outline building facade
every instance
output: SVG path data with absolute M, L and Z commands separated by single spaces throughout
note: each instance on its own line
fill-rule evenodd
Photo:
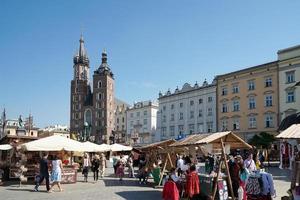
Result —
M 243 139 L 248 140 L 258 133 L 263 132 L 267 132 L 275 135 L 278 127 L 278 114 L 279 110 L 278 93 L 278 63 L 275 61 L 241 70 L 218 76 L 217 77 L 217 93 L 218 125 L 218 131 L 231 130 L 239 134 Z
M 70 130 L 71 134 L 78 134 L 81 139 L 94 141 L 97 143 L 110 143 L 112 132 L 114 128 L 114 76 L 107 62 L 107 55 L 105 51 L 103 51 L 101 65 L 94 71 L 92 83 L 93 87 L 92 89 L 89 78 L 90 69 L 88 56 L 84 44 L 83 36 L 79 39 L 80 44 L 78 53 L 74 56 L 73 61 L 74 74 L 73 79 L 71 82 L 70 111 Z
M 292 47 L 285 49 L 279 50 L 278 53 L 279 77 L 279 89 L 280 117 L 280 121 L 286 117 L 290 115 L 295 113 L 300 112 L 300 90 L 299 86 L 300 76 L 300 45 Z
M 187 83 L 183 85 L 182 89 L 176 89 L 172 94 L 169 89 L 165 94 L 159 93 L 159 109 L 157 119 L 157 131 L 156 140 L 163 140 L 173 138 L 175 139 L 183 137 L 186 135 L 197 133 L 205 133 L 216 132 L 216 86 L 216 82 L 214 81 L 210 84 L 205 80 L 200 87 L 197 83 L 193 86 Z
M 150 101 L 143 101 L 145 102 L 140 102 L 134 103 L 133 107 L 130 107 L 127 111 L 127 136 L 128 140 L 127 142 L 131 144 L 148 144 L 152 142 L 152 137 L 155 137 L 156 127 L 156 119 L 157 115 L 158 107 L 157 103 Z
M 126 143 L 127 139 L 127 115 L 126 113 L 130 106 L 130 105 L 116 98 L 115 101 L 116 106 L 115 107 L 115 121 L 114 132 L 115 142 L 118 143 Z
M 47 137 L 55 135 L 59 135 L 67 138 L 70 138 L 70 132 L 68 127 L 63 125 L 52 125 L 54 126 L 50 126 L 43 128 L 45 129 L 40 129 L 38 132 L 38 137 L 40 138 Z
M 36 127 L 33 123 L 33 116 L 29 115 L 30 116 L 23 121 L 21 114 L 18 119 L 7 119 L 5 109 L 2 114 L 2 116 L 0 122 L 1 127 L 0 128 L 1 129 L 0 134 L 0 140 L 2 140 L 5 138 L 16 138 L 14 139 L 23 138 L 33 138 L 33 139 L 38 137 L 38 132 L 39 128 Z

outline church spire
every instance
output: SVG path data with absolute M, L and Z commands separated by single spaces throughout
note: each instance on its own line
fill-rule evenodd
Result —
M 73 62 L 74 60 L 74 64 L 83 64 L 88 65 L 89 63 L 89 58 L 88 58 L 86 50 L 84 46 L 84 42 L 83 35 L 81 34 L 79 42 L 80 43 L 79 47 L 79 51 L 78 52 L 74 57 Z
M 102 64 L 107 63 L 107 54 L 105 49 L 103 49 L 102 56 Z
M 79 51 L 79 57 L 84 57 L 85 55 L 84 42 L 83 35 L 81 34 L 79 42 L 80 42 Z
M 113 74 L 107 62 L 107 54 L 105 48 L 102 52 L 102 59 L 101 57 L 102 61 L 101 64 L 97 70 L 94 72 L 97 74 L 105 74 L 111 76 L 113 79 Z

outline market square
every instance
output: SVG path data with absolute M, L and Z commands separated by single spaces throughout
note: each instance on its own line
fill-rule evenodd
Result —
M 300 19 L 298 12 L 300 2 L 275 2 L 270 0 L 246 2 L 214 2 L 166 0 L 140 1 L 133 0 L 117 1 L 89 0 L 15 1 L 2 0 L 0 8 L 1 33 L 0 38 L 0 199 L 114 199 L 213 200 L 300 200 L 300 43 L 298 23 Z

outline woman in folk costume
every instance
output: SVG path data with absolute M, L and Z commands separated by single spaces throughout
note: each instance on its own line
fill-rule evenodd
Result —
M 186 193 L 189 199 L 194 199 L 199 193 L 200 195 L 200 187 L 198 173 L 197 174 L 195 165 L 192 165 L 190 168 L 190 172 L 186 177 Z
M 169 179 L 168 180 L 165 184 L 163 190 L 162 196 L 163 200 L 178 200 L 180 199 L 179 192 L 177 188 L 176 184 L 171 177 L 171 175 L 169 175 Z

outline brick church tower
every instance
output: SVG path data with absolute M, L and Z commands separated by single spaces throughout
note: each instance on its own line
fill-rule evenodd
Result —
M 107 56 L 106 52 L 102 52 L 102 62 L 99 68 L 94 72 L 93 79 L 93 92 L 91 89 L 89 78 L 89 60 L 84 44 L 83 38 L 81 35 L 79 50 L 73 58 L 73 64 L 74 74 L 73 79 L 71 82 L 70 111 L 70 132 L 78 135 L 80 139 L 85 141 L 87 140 L 94 141 L 97 143 L 110 143 L 109 139 L 112 134 L 112 131 L 114 127 L 114 76 L 107 62 Z

